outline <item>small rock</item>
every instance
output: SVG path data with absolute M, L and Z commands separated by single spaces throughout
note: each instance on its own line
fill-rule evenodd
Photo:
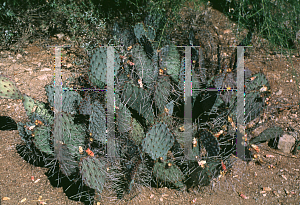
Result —
M 17 59 L 22 58 L 22 55 L 21 54 L 17 54 Z
M 273 191 L 273 194 L 278 197 L 281 196 L 275 191 Z
M 38 79 L 41 80 L 47 80 L 47 79 L 49 75 L 50 74 L 46 74 L 44 75 L 38 76 Z
M 45 68 L 41 69 L 41 71 L 51 71 L 53 69 L 49 68 Z
M 68 69 L 69 68 L 73 66 L 71 63 L 70 63 L 66 65 Z
M 61 33 L 55 35 L 58 39 L 62 39 L 65 35 Z
M 277 93 L 276 91 L 276 95 L 278 95 L 278 96 L 282 94 L 282 90 L 280 89 Z
M 227 29 L 223 31 L 224 34 L 228 34 L 232 32 L 231 31 L 230 29 Z
M 263 191 L 271 191 L 271 188 L 269 187 L 263 187 Z
M 279 138 L 278 147 L 278 149 L 285 153 L 290 153 L 291 151 L 291 149 L 295 143 L 295 138 L 291 135 L 287 134 L 283 134 L 283 136 Z

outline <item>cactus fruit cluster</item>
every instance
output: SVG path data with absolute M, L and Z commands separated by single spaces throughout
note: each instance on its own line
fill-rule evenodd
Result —
M 35 155 L 35 160 L 43 160 L 46 164 L 49 160 L 58 162 L 60 171 L 71 180 L 81 180 L 87 186 L 100 194 L 105 187 L 115 189 L 119 195 L 129 191 L 134 183 L 172 187 L 180 189 L 201 184 L 207 184 L 222 171 L 222 165 L 234 151 L 234 147 L 229 149 L 225 144 L 235 140 L 232 124 L 228 119 L 236 120 L 236 96 L 233 94 L 225 98 L 220 95 L 209 99 L 213 102 L 206 109 L 214 109 L 224 118 L 223 124 L 219 124 L 213 120 L 203 123 L 206 113 L 200 113 L 193 117 L 194 126 L 192 132 L 193 140 L 190 144 L 192 151 L 193 159 L 185 159 L 184 151 L 185 147 L 184 122 L 182 106 L 184 102 L 184 61 L 180 59 L 180 54 L 174 44 L 166 45 L 159 49 L 155 41 L 155 30 L 150 26 L 139 23 L 134 27 L 134 33 L 139 43 L 134 45 L 130 48 L 115 49 L 114 54 L 115 88 L 115 141 L 116 159 L 112 161 L 106 154 L 107 138 L 106 115 L 106 106 L 99 96 L 87 92 L 83 94 L 73 90 L 64 90 L 62 96 L 62 113 L 54 117 L 54 113 L 44 104 L 26 95 L 22 95 L 13 83 L 6 77 L 0 75 L 0 96 L 4 98 L 22 99 L 30 122 L 18 124 L 19 133 L 25 145 L 23 153 Z M 246 79 L 246 122 L 258 116 L 262 109 L 265 100 L 257 100 L 265 97 L 265 93 L 269 88 L 265 76 L 260 73 Z M 104 89 L 107 85 L 107 48 L 101 47 L 96 49 L 92 55 L 88 75 L 90 88 Z M 207 92 L 198 91 L 193 94 L 193 110 L 200 109 L 198 104 L 205 100 Z M 218 87 L 222 87 L 229 82 L 233 88 L 234 82 L 224 78 L 207 79 Z M 46 85 L 46 91 L 50 107 L 54 107 L 54 89 L 53 85 Z M 54 131 L 53 125 L 58 123 L 62 131 L 59 142 L 55 142 L 57 135 Z M 200 88 L 200 82 L 195 76 L 200 74 L 193 70 L 193 86 Z M 78 122 L 74 120 L 79 116 L 89 119 L 83 122 Z M 218 138 L 214 135 L 225 127 L 225 131 Z

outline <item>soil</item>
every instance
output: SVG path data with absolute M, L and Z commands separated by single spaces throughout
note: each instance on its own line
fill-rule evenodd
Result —
M 209 186 L 194 188 L 184 192 L 166 188 L 152 188 L 135 185 L 130 193 L 126 195 L 120 200 L 108 190 L 103 190 L 102 199 L 96 204 L 228 204 L 300 204 L 300 152 L 295 155 L 283 153 L 279 150 L 269 147 L 266 142 L 258 145 L 260 151 L 255 153 L 260 157 L 247 163 L 231 155 L 232 168 L 223 176 L 212 181 Z M 253 47 L 248 49 L 248 53 L 245 57 L 245 66 L 254 73 L 263 72 L 269 81 L 271 89 L 271 95 L 266 108 L 259 123 L 265 128 L 276 125 L 281 127 L 285 130 L 292 129 L 298 134 L 300 130 L 298 114 L 299 110 L 300 66 L 300 57 L 297 53 L 286 58 L 286 56 L 266 50 L 267 41 L 256 36 L 253 40 Z M 81 202 L 75 201 L 68 198 L 65 191 L 67 187 L 53 187 L 45 173 L 48 169 L 32 165 L 24 160 L 17 152 L 16 146 L 22 142 L 17 130 L 0 132 L 0 204 L 46 204 L 84 204 Z M 41 46 L 41 42 L 35 42 L 24 47 L 24 52 L 16 54 L 8 51 L 1 51 L 0 72 L 14 80 L 20 91 L 42 102 L 48 102 L 44 86 L 52 81 L 54 65 L 54 49 Z M 240 40 L 235 37 L 234 30 L 236 25 L 219 12 L 211 8 L 201 11 L 206 20 L 190 9 L 184 8 L 182 12 L 183 19 L 192 19 L 192 25 L 197 31 L 195 37 L 201 41 L 204 49 L 211 49 L 215 54 L 214 48 L 206 47 L 206 41 L 201 32 L 201 28 L 206 28 L 213 36 L 213 41 L 222 46 L 222 56 L 226 65 L 228 65 L 230 54 L 234 51 L 227 45 L 233 45 Z M 21 100 L 0 99 L 0 116 L 9 116 L 17 122 L 25 123 L 28 119 Z M 76 47 L 69 49 L 62 49 L 62 65 L 64 70 L 63 80 L 84 68 L 84 61 L 81 68 L 73 62 L 80 56 L 87 56 L 83 49 Z M 67 38 L 52 37 L 52 45 L 70 44 Z M 177 41 L 181 43 L 180 34 L 177 34 Z M 254 133 L 251 137 L 255 137 L 258 133 Z M 181 25 L 182 31 L 185 25 Z M 270 154 L 274 157 L 266 157 Z

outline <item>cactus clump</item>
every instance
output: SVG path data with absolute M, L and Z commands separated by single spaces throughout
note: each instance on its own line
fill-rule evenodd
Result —
M 199 91 L 193 93 L 193 112 L 192 116 L 193 126 L 191 133 L 194 141 L 186 143 L 183 110 L 184 105 L 183 98 L 185 82 L 185 61 L 180 59 L 180 55 L 175 45 L 163 45 L 159 51 L 154 29 L 150 26 L 145 26 L 142 22 L 134 25 L 134 33 L 139 42 L 131 47 L 121 50 L 122 58 L 114 49 L 115 92 L 116 128 L 114 132 L 115 136 L 112 143 L 111 137 L 107 139 L 107 115 L 101 95 L 80 92 L 65 88 L 62 95 L 62 112 L 53 114 L 44 104 L 26 95 L 21 95 L 13 83 L 0 75 L 0 97 L 16 99 L 22 99 L 25 110 L 31 121 L 24 124 L 18 122 L 19 133 L 27 148 L 22 151 L 33 155 L 40 152 L 46 160 L 58 161 L 61 172 L 71 180 L 78 174 L 85 185 L 101 194 L 105 185 L 109 184 L 121 195 L 131 188 L 134 183 L 140 183 L 149 186 L 156 181 L 169 187 L 184 189 L 190 178 L 195 186 L 207 184 L 218 175 L 223 162 L 228 158 L 227 150 L 221 145 L 220 140 L 234 141 L 234 134 L 229 132 L 217 138 L 213 134 L 228 124 L 226 120 L 229 116 L 236 121 L 236 95 L 212 95 L 207 98 L 207 92 Z M 263 74 L 257 74 L 246 80 L 246 123 L 259 115 L 263 108 L 264 100 L 269 88 L 268 83 Z M 107 84 L 107 63 L 109 48 L 101 47 L 96 49 L 92 55 L 86 81 L 89 88 L 97 88 L 104 89 Z M 193 88 L 201 88 L 201 83 L 219 88 L 226 86 L 235 87 L 233 75 L 225 73 L 207 80 L 197 78 L 197 72 L 192 69 Z M 51 84 L 45 87 L 50 106 L 54 107 L 54 88 Z M 184 151 L 189 145 L 192 150 L 192 157 L 186 161 Z M 112 144 L 116 159 L 109 158 L 107 149 Z M 84 116 L 85 121 L 79 124 L 75 119 Z M 271 133 L 264 133 L 268 138 Z M 120 66 L 120 57 L 123 61 Z

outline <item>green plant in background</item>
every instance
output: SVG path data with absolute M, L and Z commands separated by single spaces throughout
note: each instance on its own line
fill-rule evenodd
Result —
M 299 44 L 299 38 L 296 37 L 300 29 L 299 12 L 300 14 L 300 2 L 296 0 L 286 1 L 282 0 L 266 1 L 259 0 L 251 1 L 247 0 L 237 1 L 232 0 L 228 1 L 209 1 L 212 7 L 222 12 L 232 20 L 236 22 L 241 30 L 245 28 L 249 31 L 247 36 L 242 44 L 247 45 L 251 44 L 252 34 L 255 33 L 268 40 L 270 44 L 269 46 L 272 50 L 283 51 L 287 49 L 296 49 L 296 45 Z

